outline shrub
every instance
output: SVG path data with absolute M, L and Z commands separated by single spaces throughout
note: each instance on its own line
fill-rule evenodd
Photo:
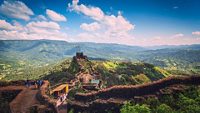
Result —
M 174 112 L 171 107 L 165 104 L 162 104 L 156 108 L 155 112 L 158 113 L 174 113 Z
M 150 108 L 146 105 L 142 104 L 144 105 L 140 105 L 138 104 L 134 105 L 129 102 L 126 102 L 122 107 L 120 110 L 121 113 L 151 113 L 150 110 Z

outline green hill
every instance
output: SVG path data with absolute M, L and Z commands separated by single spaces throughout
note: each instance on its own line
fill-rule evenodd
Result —
M 150 64 L 146 63 L 139 63 L 123 62 L 103 61 L 105 62 L 99 61 L 101 62 L 97 62 L 93 63 L 95 64 L 94 68 L 102 75 L 104 81 L 107 86 L 118 85 L 137 84 L 139 84 L 149 82 L 160 79 L 170 76 L 170 73 L 160 68 Z
M 167 71 L 153 65 L 146 63 L 136 63 L 126 62 L 106 61 L 86 61 L 88 60 L 77 62 L 73 60 L 70 63 L 70 60 L 66 60 L 61 63 L 56 65 L 45 75 L 44 74 L 44 79 L 48 79 L 50 82 L 54 84 L 69 81 L 75 77 L 75 74 L 79 72 L 79 64 L 83 64 L 83 68 L 86 72 L 88 69 L 89 73 L 91 69 L 95 72 L 101 73 L 100 74 L 105 86 L 119 85 L 132 84 L 139 84 L 149 82 L 160 79 L 170 76 L 171 75 Z
M 72 58 L 70 57 L 74 56 L 77 50 L 78 45 L 84 53 L 91 59 L 96 60 L 107 60 L 125 62 L 129 61 L 134 62 L 144 62 L 149 63 L 167 70 L 174 74 L 184 74 L 188 75 L 195 74 L 200 74 L 200 45 L 171 46 L 160 46 L 144 48 L 145 47 L 131 46 L 115 44 L 91 43 L 85 43 L 87 42 L 79 43 L 74 43 L 62 41 L 48 40 L 0 40 L 0 79 L 4 78 L 6 80 L 11 80 L 26 79 L 28 75 L 32 75 L 30 77 L 35 79 L 44 74 L 48 70 L 61 62 L 65 59 Z

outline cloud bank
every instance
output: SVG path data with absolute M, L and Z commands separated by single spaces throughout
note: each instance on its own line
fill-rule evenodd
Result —
M 59 40 L 67 40 L 68 36 L 67 34 L 60 31 L 60 25 L 54 22 L 50 21 L 44 21 L 30 22 L 24 26 L 18 23 L 14 25 L 14 24 L 12 25 L 4 20 L 0 20 L 0 25 L 1 23 L 0 30 L 0 39 L 6 40 L 21 39 L 29 40 L 42 39 Z
M 29 8 L 22 2 L 18 1 L 10 2 L 12 1 L 4 1 L 2 5 L 1 3 L 0 9 L 0 13 L 4 14 L 6 16 L 13 18 L 25 20 L 27 21 L 30 20 L 30 16 L 34 15 L 33 11 Z
M 0 6 L 0 40 L 11 40 L 16 39 L 29 40 L 44 39 L 57 40 L 61 40 L 77 42 L 86 42 L 109 43 L 114 43 L 130 45 L 148 46 L 159 45 L 172 45 L 195 44 L 200 44 L 200 31 L 195 31 L 189 34 L 190 35 L 183 33 L 171 34 L 160 36 L 150 36 L 147 38 L 136 36 L 134 34 L 136 26 L 127 19 L 123 15 L 120 11 L 115 15 L 110 12 L 109 14 L 104 12 L 100 7 L 96 7 L 91 5 L 86 5 L 82 4 L 77 0 L 73 0 L 71 4 L 70 2 L 67 7 L 69 9 L 67 13 L 75 13 L 79 16 L 88 17 L 84 18 L 78 26 L 76 25 L 72 28 L 64 25 L 67 25 L 68 19 L 72 22 L 74 18 L 67 18 L 62 14 L 51 9 L 46 8 L 42 14 L 35 14 L 27 5 L 20 1 L 4 1 Z M 148 34 L 144 32 L 144 34 Z
M 194 35 L 199 36 L 200 36 L 200 31 L 196 31 L 191 33 Z
M 99 7 L 89 6 L 87 6 L 83 4 L 78 5 L 79 1 L 77 0 L 73 0 L 72 3 L 73 4 L 68 4 L 68 9 L 70 9 L 70 11 L 74 11 L 80 14 L 82 14 L 88 17 L 94 21 L 93 23 L 85 24 L 87 23 L 82 23 L 80 26 L 80 28 L 86 31 L 92 31 L 90 32 L 83 32 L 77 35 L 77 39 L 78 38 L 82 41 L 86 40 L 92 42 L 97 42 L 108 43 L 113 42 L 111 43 L 129 44 L 133 44 L 134 40 L 134 37 L 129 33 L 133 30 L 134 30 L 135 25 L 130 23 L 127 19 L 122 16 L 121 12 L 118 12 L 118 15 L 108 15 L 103 12 Z
M 51 20 L 56 21 L 67 21 L 66 17 L 64 17 L 64 16 L 60 14 L 55 12 L 55 11 L 48 9 L 47 8 L 46 13 Z
M 80 26 L 80 28 L 86 31 L 96 31 L 100 29 L 101 28 L 99 23 L 95 22 L 88 24 L 86 23 L 82 23 Z

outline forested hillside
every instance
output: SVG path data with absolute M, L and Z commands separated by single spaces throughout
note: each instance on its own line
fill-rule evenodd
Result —
M 24 79 L 29 78 L 23 76 L 30 76 L 35 79 L 41 76 L 56 65 L 60 63 L 64 60 L 69 59 L 69 60 L 74 56 L 76 52 L 78 46 L 90 59 L 97 60 L 104 60 L 102 61 L 110 60 L 113 62 L 119 61 L 122 62 L 144 62 L 149 63 L 167 70 L 174 74 L 183 74 L 187 75 L 198 74 L 200 73 L 200 45 L 171 46 L 163 46 L 149 47 L 147 48 L 135 46 L 130 46 L 115 44 L 91 43 L 72 43 L 63 41 L 45 40 L 0 40 L 0 78 L 3 78 L 7 80 L 18 79 Z

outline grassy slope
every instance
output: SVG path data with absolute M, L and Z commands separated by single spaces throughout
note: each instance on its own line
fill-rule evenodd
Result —
M 158 67 L 156 67 L 150 64 L 145 63 L 141 63 L 119 62 L 108 61 L 104 62 L 94 62 L 97 63 L 94 68 L 100 72 L 107 85 L 107 86 L 119 84 L 135 84 L 149 82 L 155 80 L 156 80 L 170 76 L 170 74 L 166 71 Z

